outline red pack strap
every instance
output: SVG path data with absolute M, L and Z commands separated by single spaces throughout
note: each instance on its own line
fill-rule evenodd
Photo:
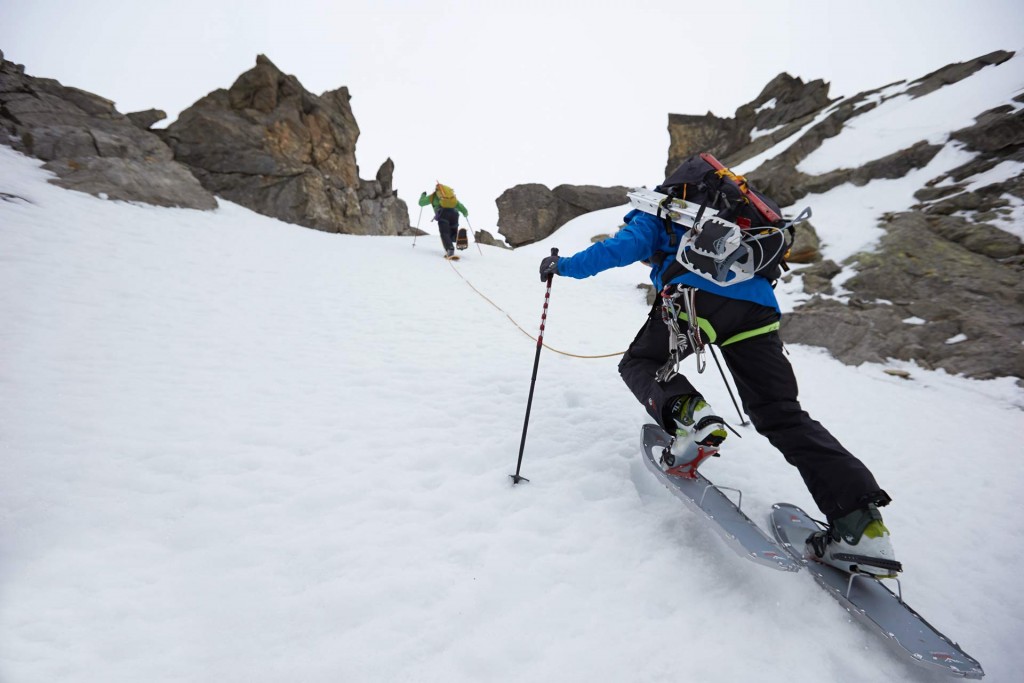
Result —
M 718 171 L 720 176 L 726 176 L 735 183 L 742 193 L 754 206 L 758 211 L 769 223 L 774 224 L 782 220 L 782 217 L 778 214 L 755 194 L 749 190 L 745 178 L 738 176 L 733 173 L 713 156 L 709 153 L 701 153 L 700 157 Z

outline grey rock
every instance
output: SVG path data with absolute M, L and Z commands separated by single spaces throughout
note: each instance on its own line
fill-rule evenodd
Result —
M 24 67 L 0 59 L 0 129 L 7 135 L 0 135 L 0 143 L 8 144 L 22 152 L 48 162 L 47 167 L 59 176 L 55 183 L 65 187 L 117 199 L 160 205 L 204 209 L 214 208 L 217 202 L 182 165 L 174 161 L 172 151 L 153 133 L 140 129 L 130 118 L 118 112 L 111 101 L 80 89 L 64 86 L 55 80 L 24 75 Z
M 873 252 L 858 254 L 848 262 L 857 272 L 842 285 L 852 295 L 844 302 L 816 296 L 783 319 L 783 336 L 791 341 L 825 346 L 844 362 L 883 361 L 888 358 L 912 359 L 925 366 L 981 378 L 1004 376 L 1024 377 L 1024 252 L 1019 238 L 997 227 L 1017 201 L 1024 199 L 1024 175 L 980 187 L 971 181 L 1005 161 L 1024 162 L 1024 110 L 1009 103 L 981 113 L 972 125 L 950 133 L 953 142 L 974 152 L 968 162 L 925 183 L 913 195 L 918 204 L 910 211 L 882 217 L 883 237 Z M 679 158 L 716 144 L 712 151 L 727 164 L 737 164 L 799 134 L 785 150 L 746 174 L 751 184 L 786 206 L 792 206 L 809 193 L 825 192 L 845 183 L 862 186 L 877 179 L 906 177 L 911 171 L 927 167 L 943 146 L 924 141 L 855 168 L 841 168 L 816 176 L 799 172 L 796 167 L 826 140 L 894 94 L 874 89 L 836 103 L 827 103 L 827 85 L 815 85 L 814 106 L 796 106 L 774 119 L 765 115 L 773 108 L 762 108 L 770 92 L 789 87 L 787 78 L 775 81 L 751 103 L 738 109 L 734 118 L 670 116 L 669 167 Z M 909 84 L 904 92 L 918 98 L 1007 61 L 1013 54 L 1000 51 L 935 71 Z M 797 270 L 808 293 L 830 294 L 840 265 L 825 261 Z M 819 259 L 818 246 L 801 226 L 789 258 L 793 264 Z M 751 142 L 739 142 L 752 125 L 762 129 L 771 123 L 780 129 Z M 927 322 L 913 326 L 902 321 L 915 316 Z M 967 340 L 948 344 L 962 334 Z M 1013 99 L 1024 103 L 1024 94 Z
M 964 190 L 964 186 L 960 184 L 954 184 L 940 187 L 924 187 L 914 193 L 915 198 L 922 202 L 931 202 L 951 195 L 960 193 Z
M 754 101 L 740 109 L 749 108 L 758 129 L 766 130 L 795 121 L 800 120 L 809 115 L 815 114 L 831 102 L 828 96 L 829 86 L 825 81 L 819 79 L 805 84 L 802 79 L 793 77 L 786 73 L 781 73 L 769 82 Z M 774 100 L 774 106 L 764 107 Z M 736 118 L 746 118 L 741 113 Z
M 991 65 L 999 65 L 1011 58 L 1015 53 L 999 50 L 966 62 L 950 64 L 912 82 L 906 93 L 913 97 L 921 97 L 935 91 L 944 86 L 958 82 L 972 75 L 984 67 Z
M 699 152 L 709 152 L 721 159 L 726 159 L 749 140 L 749 133 L 742 132 L 743 125 L 734 118 L 726 118 L 718 117 L 709 112 L 702 116 L 678 114 L 669 114 L 668 130 L 670 138 L 669 156 L 665 171 L 665 177 L 669 175 L 687 158 Z
M 626 196 L 628 189 L 624 187 L 603 188 L 596 186 L 560 185 L 552 190 L 541 184 L 522 184 L 506 190 L 496 201 L 499 213 L 498 224 L 499 232 L 512 247 L 518 247 L 544 239 L 571 219 L 593 211 L 628 204 Z
M 499 247 L 506 249 L 511 249 L 504 241 L 497 240 L 492 234 L 485 230 L 479 230 L 474 232 L 474 237 L 475 241 L 481 244 Z
M 166 112 L 153 108 L 144 111 L 127 113 L 126 116 L 136 126 L 144 130 L 150 129 L 154 124 L 167 118 Z
M 807 179 L 803 182 L 801 190 L 808 193 L 822 193 L 846 183 L 850 183 L 856 186 L 863 186 L 875 179 L 895 179 L 903 177 L 912 170 L 925 167 L 942 150 L 942 145 L 934 145 L 924 141 L 920 141 L 911 147 L 872 161 L 855 169 L 841 169 Z
M 796 226 L 793 244 L 790 248 L 787 262 L 794 264 L 801 264 L 814 263 L 821 260 L 820 247 L 820 240 L 814 227 L 810 221 L 806 221 Z
M 992 259 L 1000 260 L 1016 256 L 1024 252 L 1020 239 L 1010 233 L 985 223 L 975 223 L 960 217 L 929 215 L 927 219 L 928 228 L 945 239 L 958 244 L 973 252 Z
M 810 294 L 822 293 L 827 294 L 834 294 L 834 289 L 831 280 L 842 271 L 842 267 L 831 260 L 820 260 L 814 265 L 793 272 L 802 276 L 803 290 Z
M 739 108 L 733 118 L 717 117 L 709 112 L 703 116 L 670 114 L 668 128 L 670 137 L 669 158 L 666 167 L 666 176 L 687 158 L 699 152 L 710 152 L 725 163 L 737 164 L 759 153 L 802 127 L 821 109 L 829 104 L 828 84 L 821 80 L 806 83 L 783 72 L 772 80 L 752 102 Z M 751 142 L 753 129 L 770 130 L 781 126 L 785 128 Z M 774 101 L 773 106 L 766 106 Z
M 194 193 L 195 179 L 185 167 L 179 164 L 167 164 L 158 173 L 154 173 L 151 166 L 154 162 L 114 157 L 90 156 L 49 161 L 43 167 L 54 172 L 60 177 L 52 182 L 59 186 L 115 200 L 138 201 L 153 205 L 171 207 L 184 207 L 209 210 L 217 207 L 217 203 L 213 196 L 206 193 Z
M 978 117 L 974 125 L 955 131 L 951 134 L 951 138 L 965 142 L 970 149 L 982 152 L 996 152 L 1009 148 L 1018 148 L 1024 144 L 1024 109 L 1013 112 L 1008 108 L 999 108 L 985 113 Z
M 788 340 L 827 346 L 839 359 L 853 364 L 889 358 L 912 359 L 930 367 L 982 378 L 1024 375 L 1024 284 L 1020 267 L 1002 263 L 941 235 L 951 228 L 935 226 L 948 219 L 907 212 L 891 216 L 884 224 L 886 231 L 878 251 L 856 255 L 857 274 L 843 284 L 862 301 L 893 301 L 893 305 L 868 303 L 855 308 L 832 301 L 812 301 L 792 313 L 784 327 Z M 927 321 L 926 325 L 906 325 L 900 321 L 914 315 Z M 965 334 L 968 340 L 958 344 L 945 343 L 957 334 Z
M 268 216 L 324 231 L 357 234 L 392 235 L 410 234 L 407 206 L 392 188 L 394 162 L 386 160 L 372 181 L 360 180 L 355 151 L 359 130 L 351 110 L 348 88 L 341 88 L 316 96 L 306 90 L 294 76 L 283 74 L 267 57 L 258 55 L 255 67 L 239 76 L 230 88 L 213 91 L 183 112 L 178 120 L 159 133 L 174 151 L 175 158 L 190 167 L 205 189 Z

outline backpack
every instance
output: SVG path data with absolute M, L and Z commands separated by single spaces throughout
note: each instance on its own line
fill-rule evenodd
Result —
M 788 267 L 785 260 L 793 240 L 794 222 L 786 222 L 777 203 L 749 186 L 746 179 L 733 173 L 708 152 L 687 158 L 655 191 L 683 200 L 717 212 L 719 218 L 739 225 L 745 241 L 755 247 L 754 254 L 757 260 L 754 274 L 776 281 Z M 666 272 L 664 282 L 679 274 Z M 673 230 L 667 221 L 666 230 Z
M 438 183 L 437 182 L 435 193 L 441 207 L 444 208 L 457 208 L 458 202 L 455 192 L 451 187 Z

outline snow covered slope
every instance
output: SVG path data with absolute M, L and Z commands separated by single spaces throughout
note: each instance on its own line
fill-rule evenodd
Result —
M 554 245 L 569 253 L 618 224 L 619 210 L 579 218 L 547 241 L 512 252 L 472 245 L 455 267 L 444 262 L 436 234 L 412 240 L 331 235 L 280 223 L 225 202 L 214 212 L 151 208 L 107 201 L 49 186 L 39 164 L 0 146 L 0 670 L 1 681 L 670 681 L 926 681 L 853 622 L 805 576 L 777 573 L 738 559 L 647 473 L 639 457 L 639 431 L 647 416 L 618 379 L 615 358 L 589 360 L 543 352 L 522 472 L 532 482 L 511 488 L 535 346 L 509 319 L 534 334 L 544 298 L 536 263 Z M 1023 631 L 1017 572 L 1024 559 L 1020 504 L 1024 394 L 1011 380 L 971 381 L 904 365 L 912 381 L 885 375 L 881 366 L 844 367 L 816 349 L 790 348 L 807 408 L 867 462 L 896 501 L 885 511 L 905 573 L 906 599 L 983 663 L 990 681 L 1017 681 Z M 560 351 L 594 356 L 624 350 L 647 312 L 639 290 L 645 268 L 636 266 L 583 281 L 555 280 L 545 342 Z M 747 428 L 705 472 L 718 482 L 744 489 L 744 509 L 763 523 L 771 503 L 783 500 L 814 510 L 798 476 L 764 440 Z M 697 379 L 714 405 L 733 411 L 716 371 Z

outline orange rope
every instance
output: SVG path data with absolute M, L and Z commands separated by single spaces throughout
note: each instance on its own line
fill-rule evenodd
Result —
M 453 261 L 449 259 L 448 262 L 451 267 L 468 286 L 482 298 L 507 317 L 509 321 L 529 338 L 535 342 L 537 338 L 531 335 L 524 329 L 506 312 L 476 288 L 464 277 L 454 265 Z M 625 351 L 600 355 L 580 355 L 562 351 L 554 348 L 543 342 L 543 347 L 558 354 L 581 359 L 596 359 L 612 357 L 623 355 Z

